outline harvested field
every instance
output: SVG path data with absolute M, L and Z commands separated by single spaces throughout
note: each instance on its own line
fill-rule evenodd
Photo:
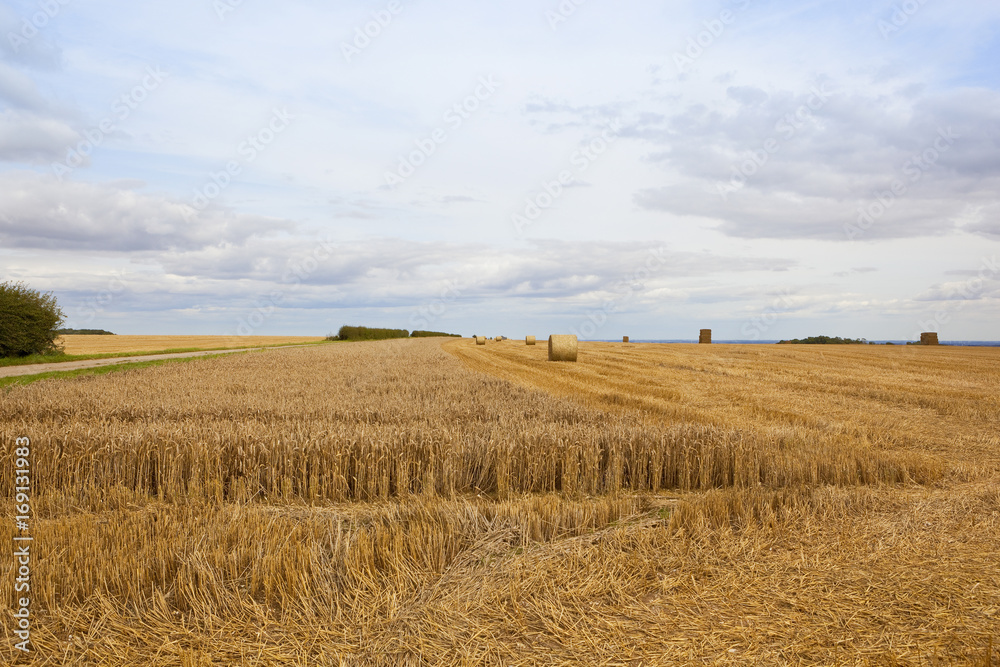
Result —
M 596 409 L 625 411 L 647 422 L 720 425 L 759 435 L 771 441 L 832 442 L 850 450 L 870 447 L 876 450 L 940 455 L 955 464 L 968 460 L 979 476 L 997 473 L 1000 460 L 1000 348 L 887 346 L 738 345 L 650 344 L 580 343 L 579 364 L 556 367 L 546 363 L 544 350 L 516 347 L 480 350 L 460 341 L 445 344 L 445 349 L 462 359 L 468 367 L 573 400 Z
M 305 336 L 197 336 L 171 335 L 164 336 L 130 335 L 72 335 L 59 337 L 58 343 L 63 346 L 65 354 L 78 355 L 162 351 L 180 349 L 218 349 L 290 345 L 323 341 L 325 337 Z
M 194 665 L 284 664 L 930 664 L 931 659 L 983 665 L 1000 660 L 1000 511 L 996 351 L 935 348 L 897 356 L 885 348 L 829 352 L 813 349 L 580 344 L 578 364 L 549 364 L 545 347 L 421 339 L 283 349 L 13 388 L 0 395 L 0 440 L 10 461 L 16 436 L 32 438 L 34 499 L 33 634 L 37 663 Z M 0 601 L 13 599 L 13 564 L 0 560 Z M 4 501 L 13 506 L 11 466 L 0 469 Z M 0 662 L 14 659 L 8 627 Z M 0 536 L 11 545 L 15 528 L 5 521 Z

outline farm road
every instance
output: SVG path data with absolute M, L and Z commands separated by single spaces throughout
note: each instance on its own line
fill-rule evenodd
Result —
M 178 353 L 160 354 L 152 354 L 111 358 L 37 364 L 7 367 L 0 368 L 0 378 L 31 375 L 50 372 L 54 372 L 93 368 L 110 365 L 151 361 L 165 359 L 183 358 L 233 353 L 267 349 L 279 349 L 287 347 L 301 347 L 298 345 L 253 347 L 233 349 L 211 350 Z

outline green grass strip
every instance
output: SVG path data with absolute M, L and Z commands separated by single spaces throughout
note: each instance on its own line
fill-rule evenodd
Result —
M 14 386 L 25 385 L 42 380 L 54 378 L 59 379 L 65 379 L 86 376 L 94 376 L 132 369 L 156 366 L 178 362 L 186 362 L 224 357 L 252 352 L 256 350 L 247 350 L 245 351 L 171 359 L 165 359 L 116 364 L 84 369 L 77 369 L 65 371 L 51 371 L 31 375 L 0 378 L 0 389 L 7 390 Z
M 42 355 L 31 355 L 23 357 L 8 357 L 0 358 L 0 367 L 6 367 L 36 364 L 59 363 L 65 362 L 139 356 L 153 356 L 157 355 L 203 351 L 217 351 L 231 349 L 240 349 L 239 346 L 233 347 L 224 347 L 202 348 L 197 347 L 185 348 L 176 348 L 154 351 L 122 352 L 81 355 L 58 354 Z M 251 348 L 266 348 L 273 347 L 319 345 L 338 341 L 322 340 L 303 343 L 280 343 L 260 345 L 247 345 Z

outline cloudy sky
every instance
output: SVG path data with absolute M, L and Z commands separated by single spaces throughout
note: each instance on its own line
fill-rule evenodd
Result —
M 106 328 L 119 333 L 325 334 L 347 323 L 513 336 L 573 331 L 585 338 L 696 338 L 698 328 L 713 328 L 716 339 L 770 339 L 821 334 L 912 340 L 922 331 L 938 331 L 944 340 L 1000 340 L 1000 4 L 981 0 L 694 1 L 514 0 L 498 4 L 448 0 L 285 0 L 155 0 L 2 0 L 0 13 L 0 280 L 20 280 L 59 297 L 69 326 Z

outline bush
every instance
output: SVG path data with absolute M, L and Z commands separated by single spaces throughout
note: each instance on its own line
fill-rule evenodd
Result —
M 112 332 L 99 329 L 76 329 L 65 328 L 56 330 L 56 333 L 61 336 L 70 335 L 116 335 Z
M 409 335 L 412 337 L 461 337 L 461 334 L 453 334 L 441 332 L 427 331 L 416 330 Z
M 379 340 L 409 337 L 409 331 L 402 329 L 395 329 L 373 328 L 358 326 L 348 326 L 346 325 L 341 327 L 336 337 L 337 340 L 348 341 Z
M 779 341 L 779 344 L 867 344 L 867 340 L 863 338 L 859 339 L 853 339 L 837 337 L 821 336 L 807 337 L 809 338 L 785 340 Z
M 63 321 L 64 315 L 52 293 L 43 294 L 29 288 L 26 284 L 6 282 L 0 285 L 0 357 L 27 356 L 33 354 L 47 354 L 61 351 L 55 342 L 58 335 L 57 329 Z

